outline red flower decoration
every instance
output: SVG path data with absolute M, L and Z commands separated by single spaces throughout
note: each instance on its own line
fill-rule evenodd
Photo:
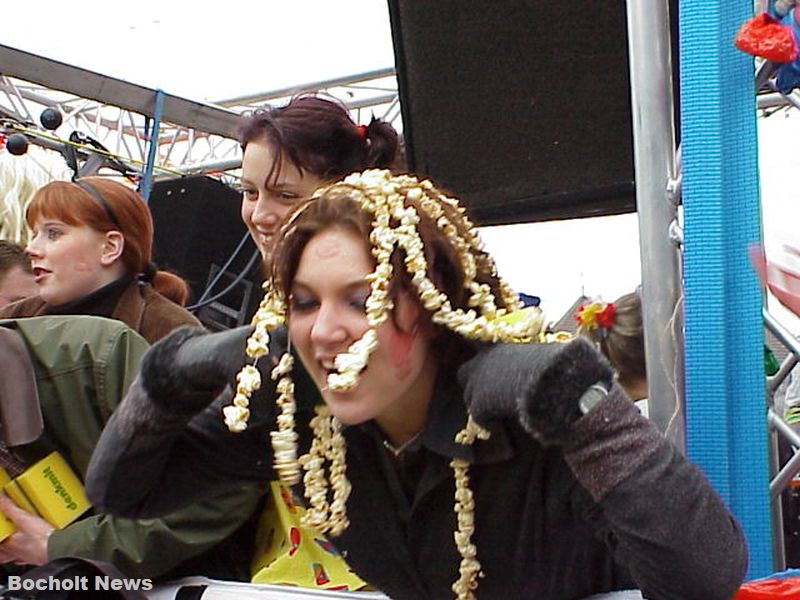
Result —
M 589 330 L 600 328 L 608 329 L 613 325 L 616 308 L 613 303 L 606 304 L 599 301 L 594 301 L 587 304 L 582 304 L 574 316 L 576 321 Z
M 614 321 L 614 317 L 616 312 L 616 308 L 613 303 L 609 303 L 597 316 L 596 319 L 598 326 L 608 329 L 613 325 Z

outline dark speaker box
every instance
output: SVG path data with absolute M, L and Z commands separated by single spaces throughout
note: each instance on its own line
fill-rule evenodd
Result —
M 154 184 L 150 195 L 149 204 L 154 220 L 154 260 L 159 267 L 175 272 L 187 280 L 193 292 L 190 304 L 194 304 L 202 295 L 211 279 L 217 275 L 246 236 L 246 241 L 212 290 L 211 296 L 220 291 L 245 270 L 256 249 L 240 216 L 241 195 L 229 186 L 215 179 L 201 175 L 159 181 Z M 242 282 L 219 300 L 217 307 L 227 313 L 242 312 L 252 316 L 260 299 L 261 270 L 259 258 L 244 276 Z M 202 311 L 197 314 L 205 322 Z M 252 293 L 246 298 L 248 288 Z
M 408 166 L 411 171 L 429 176 L 435 183 L 459 197 L 469 208 L 472 218 L 482 225 L 500 224 L 614 214 L 635 211 L 632 135 L 625 0 L 575 5 L 549 1 L 497 0 L 491 3 L 472 0 L 389 0 L 389 4 Z

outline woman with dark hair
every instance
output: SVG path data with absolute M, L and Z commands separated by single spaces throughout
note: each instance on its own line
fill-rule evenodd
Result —
M 257 110 L 242 117 L 239 129 L 239 137 L 243 151 L 241 185 L 243 196 L 241 215 L 263 257 L 268 257 L 270 241 L 285 214 L 297 203 L 310 197 L 320 185 L 336 181 L 353 172 L 371 168 L 391 168 L 398 160 L 399 136 L 390 123 L 373 118 L 368 125 L 357 125 L 344 107 L 336 101 L 312 95 L 295 96 L 286 106 Z
M 498 277 L 493 262 L 458 202 L 440 193 L 430 182 L 374 169 L 317 191 L 313 199 L 296 207 L 275 237 L 268 291 L 252 327 L 212 334 L 184 327 L 154 346 L 143 360 L 140 376 L 104 431 L 91 462 L 87 488 L 93 501 L 107 510 L 132 515 L 157 514 L 208 493 L 248 481 L 281 480 L 307 496 L 304 522 L 329 533 L 333 544 L 360 577 L 395 600 L 501 598 L 581 598 L 608 591 L 639 588 L 647 599 L 729 599 L 742 581 L 747 560 L 743 536 L 735 520 L 701 474 L 636 409 L 616 384 L 607 361 L 583 338 L 565 344 L 525 343 L 541 335 L 541 319 L 519 319 L 517 297 Z M 316 404 L 305 386 L 310 380 L 320 394 Z M 235 395 L 227 386 L 237 373 Z
M 199 325 L 199 321 L 183 307 L 188 295 L 187 283 L 176 275 L 155 268 L 151 261 L 153 234 L 152 216 L 146 204 L 136 191 L 121 183 L 98 177 L 86 177 L 71 182 L 59 181 L 49 183 L 36 192 L 26 212 L 26 220 L 33 233 L 27 248 L 39 294 L 0 309 L 0 318 L 14 318 L 44 315 L 93 315 L 121 320 L 152 343 L 181 325 Z

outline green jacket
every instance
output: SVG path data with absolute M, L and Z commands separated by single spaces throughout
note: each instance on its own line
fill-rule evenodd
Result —
M 13 448 L 15 456 L 30 464 L 53 449 L 59 450 L 83 478 L 91 453 L 103 427 L 137 373 L 140 360 L 149 345 L 142 337 L 119 321 L 89 316 L 53 317 L 0 320 L 0 326 L 17 330 L 27 347 L 33 366 L 44 425 L 44 434 L 33 442 Z M 255 520 L 264 494 L 263 488 L 245 484 L 240 490 L 233 490 L 157 519 L 126 519 L 104 514 L 93 514 L 51 534 L 48 544 L 49 560 L 67 556 L 78 556 L 112 563 L 129 576 L 166 579 L 192 574 L 200 574 L 220 578 L 248 580 Z

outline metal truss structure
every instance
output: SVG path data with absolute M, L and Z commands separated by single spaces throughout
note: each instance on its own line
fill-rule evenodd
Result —
M 0 132 L 7 137 L 20 132 L 32 143 L 61 152 L 69 146 L 83 159 L 93 158 L 94 169 L 108 167 L 136 179 L 150 172 L 155 179 L 202 173 L 213 174 L 235 181 L 241 161 L 235 130 L 239 115 L 260 107 L 285 104 L 293 95 L 306 92 L 322 93 L 337 99 L 347 107 L 357 123 L 367 122 L 373 115 L 391 122 L 398 130 L 402 129 L 397 81 L 394 67 L 207 103 L 193 101 L 5 46 L 0 45 Z M 64 120 L 53 132 L 40 124 L 40 115 L 46 108 L 57 109 Z

